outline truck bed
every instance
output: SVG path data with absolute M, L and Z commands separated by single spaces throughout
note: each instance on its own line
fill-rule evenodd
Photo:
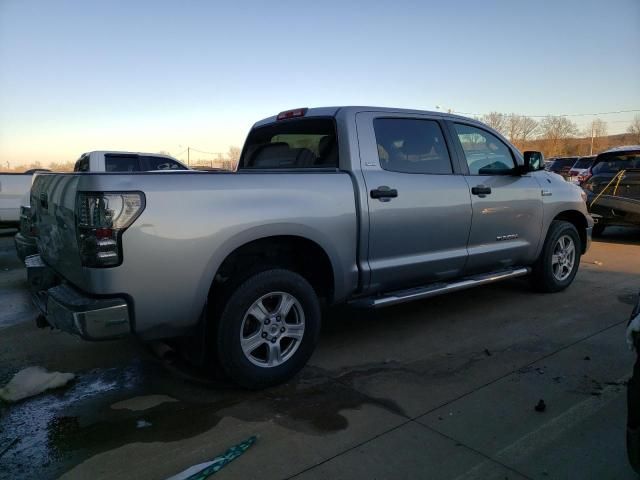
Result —
M 147 338 L 171 335 L 178 330 L 193 327 L 205 305 L 214 274 L 224 259 L 240 245 L 273 235 L 297 236 L 312 240 L 328 252 L 335 275 L 335 298 L 342 299 L 356 288 L 358 280 L 356 257 L 358 226 L 353 184 L 349 174 L 334 170 L 311 172 L 277 172 L 205 173 L 201 172 L 114 174 L 47 174 L 38 176 L 32 189 L 31 200 L 40 228 L 38 246 L 44 260 L 62 279 L 92 295 L 111 296 L 125 293 L 135 300 L 133 311 L 135 333 Z M 119 192 L 140 191 L 144 193 L 146 206 L 138 219 L 122 234 L 123 261 L 120 266 L 107 268 L 88 268 L 81 265 L 75 229 L 76 196 L 79 191 Z

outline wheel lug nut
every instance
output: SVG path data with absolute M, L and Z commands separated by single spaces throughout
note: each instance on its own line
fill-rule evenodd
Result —
M 265 319 L 264 323 L 265 325 L 269 325 L 270 324 L 270 320 L 268 318 L 266 319 Z
M 271 343 L 275 343 L 277 339 L 275 338 L 277 337 L 272 337 L 271 339 Z
M 283 327 L 280 329 L 281 334 L 282 333 L 284 333 L 286 329 Z
M 281 320 L 281 316 L 279 315 L 277 316 L 276 317 L 276 321 L 278 321 L 278 322 Z
M 262 338 L 267 338 L 267 333 L 265 332 L 262 333 Z

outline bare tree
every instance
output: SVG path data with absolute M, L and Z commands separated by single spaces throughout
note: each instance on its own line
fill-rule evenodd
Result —
M 512 143 L 516 143 L 521 136 L 521 130 L 522 116 L 512 113 L 506 117 L 505 122 L 505 131 L 506 135 Z
M 586 137 L 591 139 L 589 153 L 593 154 L 594 151 L 598 151 L 605 147 L 603 137 L 607 137 L 607 122 L 597 118 L 590 122 L 587 126 L 584 133 Z
M 494 111 L 489 113 L 482 116 L 480 120 L 487 125 L 492 128 L 500 132 L 500 133 L 504 133 L 507 122 L 506 121 L 506 116 L 502 113 L 496 112 Z
M 523 145 L 534 136 L 536 132 L 539 128 L 539 122 L 532 118 L 527 116 L 520 116 L 520 136 L 519 140 Z
M 235 170 L 239 161 L 241 153 L 241 149 L 239 147 L 235 146 L 230 146 L 227 153 L 227 159 L 229 163 L 230 169 Z
M 541 138 L 546 141 L 547 145 L 546 150 L 552 155 L 563 154 L 567 146 L 565 140 L 576 135 L 578 131 L 577 125 L 566 117 L 560 116 L 546 116 L 540 123 Z
M 634 142 L 638 144 L 640 144 L 640 115 L 636 115 L 630 126 L 628 127 L 627 132 L 631 134 Z

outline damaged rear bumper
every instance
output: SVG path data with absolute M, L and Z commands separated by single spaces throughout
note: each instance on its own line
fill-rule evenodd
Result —
M 50 326 L 77 335 L 86 340 L 105 340 L 121 338 L 131 333 L 131 323 L 128 302 L 122 298 L 98 298 L 87 295 L 62 282 L 55 272 L 45 263 L 39 255 L 32 255 L 25 259 L 28 281 L 33 301 Z
M 590 206 L 590 212 L 600 217 L 599 222 L 608 225 L 619 225 L 623 226 L 630 225 L 640 225 L 640 200 L 630 198 L 615 196 L 603 195 L 598 198 L 592 195 L 587 201 Z M 591 204 L 594 199 L 595 203 Z

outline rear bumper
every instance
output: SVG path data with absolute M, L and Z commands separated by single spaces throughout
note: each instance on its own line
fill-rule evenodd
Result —
M 640 225 L 640 200 L 622 197 L 605 195 L 600 196 L 592 206 L 591 203 L 596 197 L 591 194 L 587 201 L 591 212 L 601 217 L 599 222 L 608 225 Z
M 15 248 L 16 248 L 18 258 L 24 263 L 26 256 L 34 255 L 38 253 L 36 241 L 34 237 L 26 236 L 19 232 L 14 237 Z
M 66 332 L 77 335 L 86 340 L 107 340 L 121 338 L 131 333 L 131 323 L 128 302 L 122 298 L 96 298 L 80 292 L 66 284 L 62 283 L 53 270 L 45 264 L 39 255 L 32 255 L 25 259 L 28 281 L 33 301 L 44 317 L 49 325 Z

